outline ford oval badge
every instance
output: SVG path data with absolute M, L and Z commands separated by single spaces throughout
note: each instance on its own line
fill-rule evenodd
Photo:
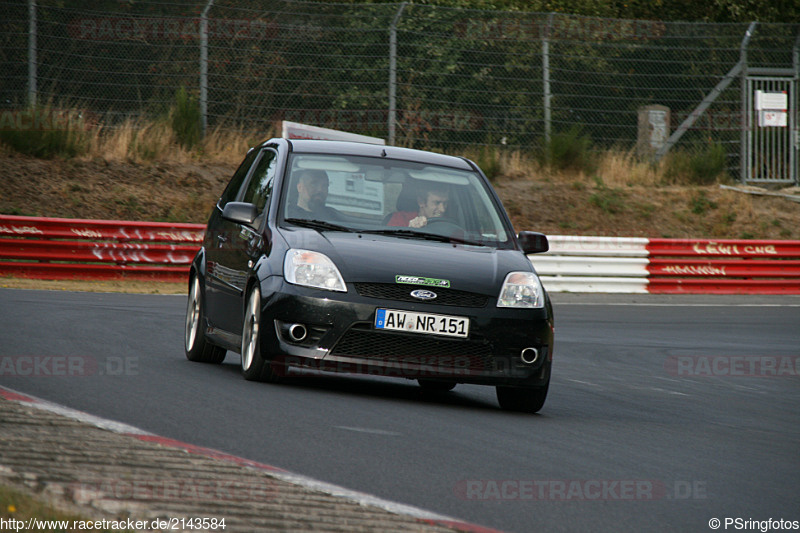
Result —
M 420 289 L 421 290 L 414 290 L 409 294 L 413 297 L 422 300 L 432 300 L 437 298 L 437 294 L 432 291 L 428 290 L 424 290 Z

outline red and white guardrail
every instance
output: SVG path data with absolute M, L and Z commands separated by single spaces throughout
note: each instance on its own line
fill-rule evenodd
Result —
M 549 236 L 550 252 L 529 256 L 546 287 L 550 292 L 592 292 L 698 294 L 800 294 L 800 241 L 765 240 L 662 239 L 570 236 Z
M 0 276 L 9 276 L 38 279 L 82 279 L 105 280 L 122 279 L 176 281 L 186 281 L 189 266 L 202 241 L 205 225 L 195 224 L 84 220 L 76 219 L 42 218 L 0 215 Z
M 800 241 L 711 240 L 705 239 L 662 239 L 572 236 L 549 236 L 550 252 L 529 256 L 550 292 L 581 292 L 735 294 L 800 294 Z M 167 281 L 185 281 L 190 263 L 203 239 L 204 225 L 192 224 L 42 218 L 0 215 L 0 276 L 8 276 L 41 279 L 143 279 Z

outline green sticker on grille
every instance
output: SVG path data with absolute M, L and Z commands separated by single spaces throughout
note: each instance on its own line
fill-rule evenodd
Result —
M 396 283 L 403 284 L 407 284 L 427 286 L 446 288 L 450 288 L 450 284 L 449 280 L 405 275 L 396 275 Z

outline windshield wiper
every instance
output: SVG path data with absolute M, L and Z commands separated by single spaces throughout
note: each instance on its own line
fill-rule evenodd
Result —
M 354 232 L 354 230 L 345 226 L 321 220 L 312 220 L 297 218 L 286 218 L 285 221 L 297 225 L 314 229 L 323 230 L 349 232 Z
M 454 243 L 481 246 L 485 246 L 485 244 L 456 237 L 405 229 L 385 229 L 383 230 L 365 230 L 361 232 L 363 233 L 396 236 L 404 238 L 415 238 L 440 242 Z

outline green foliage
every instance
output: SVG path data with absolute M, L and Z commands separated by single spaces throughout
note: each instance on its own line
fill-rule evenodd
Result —
M 201 113 L 199 103 L 196 97 L 189 95 L 183 86 L 176 92 L 175 99 L 175 103 L 170 113 L 170 123 L 178 141 L 185 148 L 190 149 L 202 138 L 202 130 Z
M 483 145 L 479 148 L 467 153 L 466 156 L 474 161 L 487 177 L 492 181 L 502 172 L 502 165 L 500 159 L 499 149 L 490 145 Z
M 690 201 L 690 206 L 691 212 L 697 215 L 704 215 L 710 209 L 715 209 L 718 207 L 717 203 L 708 199 L 704 191 L 699 191 Z
M 624 209 L 625 201 L 624 194 L 618 188 L 608 188 L 600 177 L 594 177 L 598 189 L 589 197 L 589 202 L 599 208 L 604 212 L 608 214 L 616 214 L 620 212 Z
M 596 157 L 592 150 L 592 142 L 590 136 L 582 133 L 580 126 L 572 126 L 569 130 L 552 135 L 549 143 L 546 143 L 542 150 L 540 158 L 542 163 L 556 170 L 582 171 L 588 173 L 593 173 L 597 167 Z
M 634 2 L 626 2 L 602 0 L 418 0 L 413 3 L 468 9 L 524 11 L 529 12 L 556 13 L 613 18 L 670 21 L 688 21 L 729 23 L 759 21 L 764 22 L 788 22 L 800 20 L 800 4 L 786 0 L 716 0 L 712 2 L 698 2 L 691 0 L 665 0 Z M 369 3 L 396 3 L 396 0 L 366 0 Z M 365 0 L 338 0 L 347 4 L 361 3 Z
M 726 153 L 724 147 L 718 143 L 711 143 L 703 147 L 677 151 L 669 154 L 666 160 L 664 174 L 664 181 L 671 184 L 687 184 L 706 185 L 714 183 L 724 175 L 726 167 Z
M 51 158 L 56 157 L 71 158 L 85 153 L 88 148 L 88 139 L 85 123 L 79 111 L 57 109 L 51 106 L 37 106 L 27 108 L 4 110 L 0 116 L 0 141 L 18 152 L 40 158 Z
M 698 183 L 707 184 L 715 182 L 725 171 L 726 161 L 726 153 L 724 147 L 718 143 L 710 143 L 705 149 L 697 150 L 690 160 L 690 166 L 694 183 Z

